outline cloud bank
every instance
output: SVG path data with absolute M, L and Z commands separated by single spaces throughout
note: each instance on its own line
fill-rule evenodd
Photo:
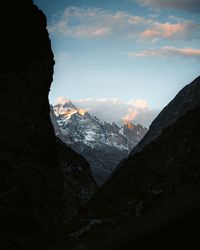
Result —
M 154 110 L 150 109 L 146 100 L 141 99 L 135 100 L 131 100 L 127 102 L 124 102 L 116 98 L 96 98 L 98 99 L 90 98 L 80 100 L 72 100 L 72 103 L 78 108 L 86 110 L 92 115 L 93 115 L 104 121 L 110 122 L 110 123 L 114 122 L 119 125 L 129 122 L 133 122 L 137 124 L 139 123 L 144 126 L 148 127 L 153 120 L 158 114 L 160 110 Z M 69 99 L 60 97 L 58 99 L 59 103 Z
M 183 22 L 169 23 L 170 22 L 163 23 L 153 22 L 150 27 L 141 33 L 141 37 L 147 39 L 159 39 L 159 38 L 175 40 L 176 39 L 181 39 L 186 40 L 192 38 L 196 38 L 200 37 L 199 31 L 200 29 L 200 24 L 194 23 L 193 21 L 183 20 L 181 21 Z
M 196 59 L 200 59 L 200 49 L 186 48 L 165 47 L 164 47 L 159 48 L 146 50 L 145 50 L 137 52 L 130 52 L 129 55 L 131 57 L 179 57 Z
M 96 38 L 103 37 L 118 33 L 128 35 L 130 31 L 130 33 L 135 33 L 134 28 L 138 25 L 143 23 L 145 19 L 142 17 L 131 15 L 127 13 L 120 11 L 112 12 L 108 10 L 102 10 L 104 9 L 89 7 L 91 8 L 67 7 L 57 18 L 49 27 L 49 31 L 59 33 L 65 36 L 74 37 L 78 38 L 83 37 Z
M 196 12 L 200 10 L 200 1 L 198 0 L 137 0 L 139 4 L 143 5 L 148 6 L 159 8 L 175 9 L 178 10 L 194 11 Z
M 200 36 L 200 24 L 194 22 L 194 21 L 182 19 L 183 20 L 174 20 L 170 22 L 159 22 L 154 19 L 130 14 L 130 13 L 122 11 L 111 11 L 98 8 L 93 8 L 67 7 L 63 12 L 59 14 L 48 28 L 51 33 L 60 34 L 67 37 L 79 38 L 90 38 L 94 39 L 107 37 L 112 36 L 116 36 L 122 38 L 153 39 L 161 39 L 159 38 L 168 39 L 192 39 Z

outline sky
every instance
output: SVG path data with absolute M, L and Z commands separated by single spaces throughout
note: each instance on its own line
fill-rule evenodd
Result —
M 34 0 L 35 4 L 46 14 L 48 22 L 48 28 L 55 58 L 54 78 L 49 97 L 50 103 L 55 104 L 58 97 L 63 96 L 71 100 L 81 107 L 97 113 L 104 119 L 113 120 L 113 111 L 116 117 L 120 110 L 120 117 L 142 122 L 147 126 L 156 115 L 177 93 L 184 86 L 200 75 L 200 0 L 70 0 Z

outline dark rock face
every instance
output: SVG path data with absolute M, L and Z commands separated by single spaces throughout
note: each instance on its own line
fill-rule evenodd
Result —
M 154 247 L 161 243 L 159 237 L 165 240 L 168 247 L 171 245 L 182 247 L 189 242 L 192 249 L 197 242 L 199 246 L 199 238 L 190 220 L 197 226 L 200 222 L 200 193 L 199 189 L 200 183 L 200 135 L 199 131 L 200 115 L 200 106 L 188 111 L 169 126 L 163 130 L 161 134 L 153 141 L 143 148 L 141 152 L 129 157 L 122 165 L 110 180 L 89 202 L 83 211 L 78 217 L 73 230 L 69 234 L 69 239 L 73 241 L 84 249 L 132 249 L 136 247 L 146 247 L 150 246 Z M 161 248 L 165 248 L 165 243 L 162 242 Z M 70 249 L 75 249 L 72 245 Z
M 95 186 L 87 162 L 74 152 L 58 142 L 53 130 L 49 115 L 50 110 L 48 99 L 48 95 L 52 79 L 54 62 L 46 25 L 46 19 L 42 12 L 29 0 L 21 0 L 19 1 L 2 1 L 1 6 L 0 24 L 1 28 L 0 51 L 0 163 L 0 226 L 1 236 L 0 249 L 39 249 L 48 242 L 50 245 L 57 235 L 57 231 L 62 223 L 68 219 L 77 211 L 78 207 L 94 190 Z M 76 169 L 75 173 L 66 174 L 70 167 Z M 72 190 L 77 196 L 72 198 Z M 76 176 L 77 180 L 73 181 Z
M 100 187 L 101 187 L 108 179 L 112 174 L 114 170 L 117 165 L 122 159 L 126 158 L 128 154 L 126 150 L 115 148 L 111 146 L 107 145 L 99 145 L 99 147 L 93 148 L 87 145 L 85 145 L 81 143 L 75 143 L 72 147 L 76 152 L 80 152 L 87 160 L 90 164 L 93 175 L 94 178 L 99 188 Z
M 8 21 L 6 21 L 5 16 L 1 14 L 1 28 L 2 32 L 0 44 L 0 122 L 0 169 L 1 173 L 0 177 L 1 193 L 0 226 L 5 238 L 20 238 L 29 239 L 31 235 L 38 237 L 49 234 L 55 226 L 59 224 L 62 218 L 62 192 L 63 180 L 58 159 L 58 152 L 52 126 L 49 117 L 49 112 L 48 93 L 52 79 L 54 62 L 49 39 L 46 29 L 46 19 L 40 10 L 29 1 L 15 1 L 11 3 L 1 3 L 2 12 L 6 13 Z
M 83 156 L 78 154 L 67 146 L 63 142 L 58 139 L 59 157 L 60 166 L 61 166 L 64 179 L 64 188 L 63 192 L 64 204 L 64 209 L 63 222 L 67 222 L 77 213 L 79 208 L 85 204 L 85 202 L 89 200 L 96 190 L 96 183 L 93 179 L 90 168 L 89 164 Z
M 200 76 L 199 76 L 191 83 L 185 86 L 175 97 L 160 113 L 150 126 L 148 132 L 139 144 L 132 150 L 131 155 L 135 153 L 140 152 L 143 148 L 144 146 L 148 144 L 161 134 L 162 130 L 173 123 L 174 122 L 188 111 L 196 107 L 200 106 Z

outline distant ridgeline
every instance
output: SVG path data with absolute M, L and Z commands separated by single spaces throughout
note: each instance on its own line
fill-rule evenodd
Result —
M 56 135 L 64 142 L 87 159 L 90 164 L 93 175 L 98 185 L 102 185 L 106 181 L 120 161 L 128 156 L 128 154 L 140 141 L 148 130 L 140 125 L 141 124 L 135 125 L 128 123 L 124 124 L 123 127 L 119 127 L 114 123 L 102 122 L 95 116 L 90 115 L 86 110 L 77 108 L 70 100 L 66 100 L 61 103 L 51 107 L 51 117 Z

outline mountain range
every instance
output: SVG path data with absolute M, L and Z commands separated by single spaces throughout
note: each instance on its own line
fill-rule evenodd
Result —
M 67 99 L 61 103 L 51 107 L 51 118 L 55 133 L 64 143 L 86 158 L 90 164 L 93 176 L 99 187 L 106 181 L 120 161 L 128 156 L 128 154 L 138 143 L 143 137 L 148 130 L 141 125 L 135 125 L 131 123 L 127 123 L 120 127 L 114 123 L 111 124 L 100 120 L 95 116 L 90 115 L 90 113 L 83 109 L 78 109 L 71 101 Z

